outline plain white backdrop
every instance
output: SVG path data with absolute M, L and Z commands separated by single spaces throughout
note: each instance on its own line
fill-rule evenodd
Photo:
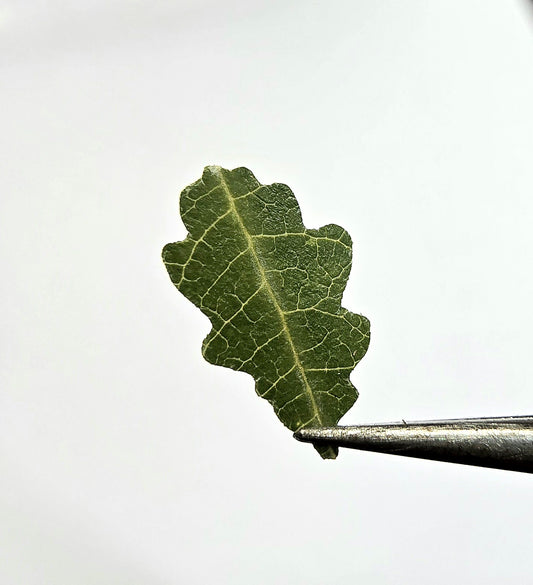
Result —
M 0 359 L 0 582 L 4 585 L 204 585 L 365 583 L 370 585 L 531 582 L 532 477 L 525 475 L 346 451 L 335 461 L 322 461 L 310 446 L 297 443 L 275 417 L 268 403 L 256 398 L 251 377 L 207 364 L 199 351 L 210 322 L 172 287 L 159 256 L 162 245 L 186 236 L 178 212 L 178 191 L 199 177 L 204 165 L 248 166 L 263 183 L 286 182 L 296 192 L 308 228 L 334 222 L 348 229 L 354 241 L 354 267 L 343 305 L 370 318 L 373 332 L 369 352 L 351 376 L 361 397 L 341 423 L 532 413 L 533 293 L 533 15 L 525 2 L 492 0 L 312 2 L 299 0 L 149 1 L 6 0 L 0 8 L 0 255 L 3 273 L 0 285 L 2 348 Z

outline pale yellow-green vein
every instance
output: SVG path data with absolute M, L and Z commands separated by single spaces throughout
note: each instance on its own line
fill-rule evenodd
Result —
M 277 312 L 286 338 L 290 348 L 296 368 L 299 373 L 312 410 L 315 414 L 304 425 L 316 418 L 319 425 L 322 425 L 320 412 L 300 358 L 284 313 L 271 286 L 254 244 L 253 238 L 247 229 L 239 212 L 235 204 L 234 199 L 222 173 L 221 169 L 216 169 L 221 185 L 228 200 L 230 207 L 235 219 L 245 238 L 250 249 L 264 288 Z

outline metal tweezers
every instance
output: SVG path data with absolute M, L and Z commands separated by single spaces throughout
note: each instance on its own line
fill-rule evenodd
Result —
M 450 419 L 446 420 L 407 422 L 403 421 L 385 424 L 370 424 L 366 425 L 310 428 L 300 430 L 293 434 L 297 440 L 317 444 L 326 444 L 354 449 L 491 468 L 533 473 L 533 416 L 511 416 L 507 417 Z

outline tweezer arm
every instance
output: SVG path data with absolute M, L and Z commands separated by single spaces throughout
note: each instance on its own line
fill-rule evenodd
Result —
M 512 417 L 457 419 L 435 421 L 403 422 L 345 427 L 329 427 L 302 429 L 294 434 L 295 438 L 301 441 L 322 444 L 326 443 L 349 448 L 426 459 L 530 473 L 533 473 L 533 415 Z

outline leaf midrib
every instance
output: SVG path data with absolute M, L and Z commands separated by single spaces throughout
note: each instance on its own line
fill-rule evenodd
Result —
M 296 368 L 300 374 L 304 385 L 304 389 L 309 399 L 314 416 L 299 427 L 301 428 L 307 424 L 316 417 L 319 425 L 323 424 L 317 404 L 306 375 L 305 369 L 302 364 L 295 346 L 291 332 L 287 322 L 285 313 L 281 307 L 268 280 L 266 274 L 256 250 L 254 242 L 252 237 L 248 231 L 236 206 L 230 190 L 226 182 L 221 169 L 217 167 L 216 172 L 219 178 L 221 186 L 227 198 L 232 212 L 250 248 L 251 253 L 256 264 L 261 279 L 267 293 L 271 299 L 280 319 L 284 333 L 290 346 Z

